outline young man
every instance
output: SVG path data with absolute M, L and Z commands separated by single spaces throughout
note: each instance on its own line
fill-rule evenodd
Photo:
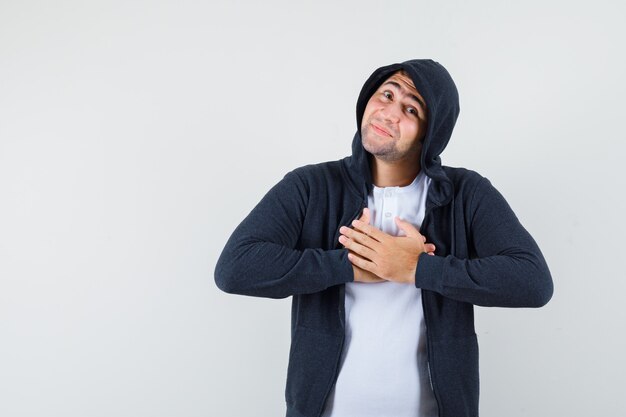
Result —
M 536 242 L 523 227 L 506 201 L 488 180 L 473 170 L 443 166 L 439 156 L 450 139 L 459 111 L 457 88 L 445 67 L 427 58 L 377 68 L 365 83 L 357 101 L 357 130 L 352 143 L 352 155 L 341 160 L 300 167 L 290 172 L 270 190 L 234 231 L 215 266 L 215 281 L 225 292 L 272 298 L 292 297 L 291 345 L 286 388 L 287 417 L 437 416 L 444 417 L 477 416 L 479 390 L 478 345 L 474 327 L 473 306 L 538 307 L 548 303 L 553 291 L 552 277 Z

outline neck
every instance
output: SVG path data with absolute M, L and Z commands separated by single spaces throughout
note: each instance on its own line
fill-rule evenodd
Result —
M 381 160 L 375 156 L 371 156 L 372 177 L 374 185 L 378 187 L 406 186 L 411 184 L 421 170 L 419 160 L 410 160 L 388 161 Z

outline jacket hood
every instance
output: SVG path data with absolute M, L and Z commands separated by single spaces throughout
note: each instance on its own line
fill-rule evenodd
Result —
M 424 99 L 427 109 L 427 131 L 423 139 L 422 152 L 420 158 L 421 168 L 432 180 L 430 193 L 434 203 L 438 205 L 444 205 L 451 199 L 453 192 L 452 182 L 447 176 L 442 168 L 440 156 L 448 143 L 460 111 L 458 92 L 455 83 L 446 69 L 439 63 L 430 59 L 415 59 L 378 68 L 372 73 L 363 86 L 358 98 L 356 111 L 357 119 L 357 130 L 352 143 L 352 156 L 347 159 L 348 170 L 358 190 L 368 192 L 372 189 L 371 159 L 372 155 L 363 147 L 360 129 L 364 111 L 369 99 L 379 86 L 392 74 L 400 70 L 405 70 Z

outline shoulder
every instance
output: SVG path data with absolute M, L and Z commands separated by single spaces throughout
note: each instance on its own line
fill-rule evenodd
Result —
M 343 183 L 341 175 L 340 161 L 329 161 L 318 163 L 305 165 L 294 168 L 287 172 L 279 182 L 274 185 L 274 192 L 282 196 L 282 198 L 298 195 L 303 199 L 307 199 L 312 194 L 319 193 L 325 190 L 339 186 Z
M 310 186 L 318 184 L 325 184 L 335 182 L 341 180 L 341 160 L 337 160 L 333 161 L 329 161 L 305 165 L 298 167 L 287 173 L 287 176 L 293 176 L 299 181 Z
M 291 171 L 300 175 L 304 177 L 314 176 L 318 175 L 322 175 L 326 173 L 331 173 L 340 172 L 341 160 L 332 160 L 334 161 L 329 161 L 310 164 L 298 167 Z
M 481 210 L 491 214 L 498 213 L 502 214 L 510 211 L 510 207 L 504 196 L 492 183 L 488 178 L 475 171 L 466 168 L 444 167 L 444 169 L 455 185 L 455 196 L 460 199 L 473 210 Z
M 466 168 L 460 167 L 442 166 L 443 169 L 447 176 L 452 182 L 457 193 L 462 190 L 465 191 L 471 190 L 472 191 L 476 189 L 480 182 L 486 178 L 476 171 Z
M 455 196 L 469 202 L 478 202 L 485 198 L 487 195 L 494 194 L 501 196 L 500 192 L 495 188 L 489 179 L 476 171 L 467 168 L 443 166 L 444 171 L 448 177 L 454 184 Z

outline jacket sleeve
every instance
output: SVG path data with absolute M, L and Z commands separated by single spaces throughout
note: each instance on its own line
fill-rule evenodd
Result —
M 419 256 L 416 272 L 416 287 L 432 290 L 453 299 L 483 306 L 516 307 L 541 307 L 551 299 L 553 292 L 553 282 L 546 262 L 536 242 L 520 222 L 502 195 L 495 189 L 487 178 L 482 178 L 477 185 L 470 206 L 472 215 L 469 235 L 477 254 L 475 259 L 461 259 L 451 255 L 445 256 L 430 256 L 424 253 Z
M 304 221 L 308 199 L 308 189 L 295 171 L 290 171 L 280 182 L 273 186 L 234 231 L 228 240 L 217 262 L 214 273 L 215 282 L 220 289 L 228 293 L 273 298 L 283 298 L 296 294 L 319 292 L 331 286 L 347 282 L 353 281 L 353 268 L 347 257 L 348 249 L 325 250 L 317 248 L 296 249 Z

